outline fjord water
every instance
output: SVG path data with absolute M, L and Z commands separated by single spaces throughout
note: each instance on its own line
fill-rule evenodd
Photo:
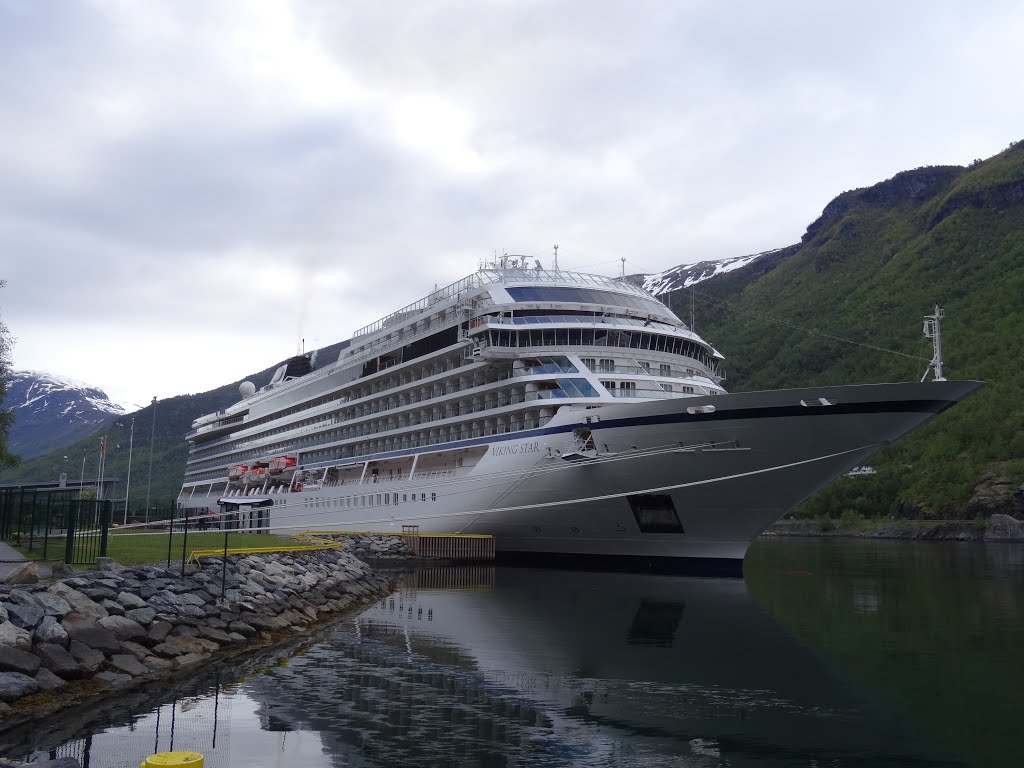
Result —
M 982 766 L 1017 765 L 1024 697 L 1024 551 L 1022 545 L 805 540 L 760 540 L 750 552 L 745 581 L 490 567 L 432 568 L 402 574 L 398 592 L 284 659 L 222 666 L 205 678 L 125 699 L 122 708 L 99 711 L 75 733 L 39 729 L 3 746 L 9 756 L 51 754 L 87 756 L 91 767 L 135 765 L 155 751 L 192 750 L 205 754 L 207 766 Z

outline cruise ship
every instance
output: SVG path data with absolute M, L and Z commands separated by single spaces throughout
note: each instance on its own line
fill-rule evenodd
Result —
M 356 332 L 334 361 L 300 354 L 279 367 L 265 387 L 243 382 L 238 403 L 195 420 L 188 435 L 189 455 L 178 507 L 192 511 L 222 510 L 245 528 L 280 531 L 331 530 L 493 534 L 499 558 L 572 561 L 582 565 L 739 574 L 746 549 L 757 535 L 816 490 L 981 386 L 979 381 L 946 381 L 937 366 L 935 380 L 907 383 L 834 386 L 728 394 L 722 355 L 653 295 L 624 279 L 550 269 L 527 257 L 505 256 Z

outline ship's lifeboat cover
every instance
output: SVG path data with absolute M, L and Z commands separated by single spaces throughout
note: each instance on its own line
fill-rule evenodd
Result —
M 249 468 L 247 465 L 237 465 L 230 468 L 228 476 L 229 480 L 240 480 L 245 475 Z
M 279 456 L 271 459 L 269 466 L 269 473 L 272 475 L 278 475 L 296 467 L 296 458 L 288 456 Z

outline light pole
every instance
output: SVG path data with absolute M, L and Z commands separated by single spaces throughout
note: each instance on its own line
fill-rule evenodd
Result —
M 149 465 L 146 498 L 145 519 L 148 524 L 149 518 L 149 509 L 151 485 L 154 444 L 155 430 L 155 424 L 157 397 L 154 396 L 151 403 L 153 409 L 151 431 L 151 438 L 149 456 Z
M 87 456 L 87 452 L 83 454 L 81 466 L 80 481 L 80 494 L 84 487 L 84 474 L 85 464 Z
M 131 472 L 132 454 L 133 447 L 134 429 L 135 418 L 132 416 L 130 431 L 130 438 L 128 464 L 126 486 L 126 493 L 123 524 L 127 526 L 127 520 L 129 505 L 129 499 Z

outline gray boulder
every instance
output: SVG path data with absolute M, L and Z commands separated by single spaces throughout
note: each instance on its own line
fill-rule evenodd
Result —
M 101 606 L 81 592 L 75 589 L 66 582 L 54 584 L 49 591 L 62 597 L 69 603 L 73 611 L 87 616 L 97 620 L 107 616 L 108 612 Z
M 5 607 L 9 616 L 9 621 L 16 626 L 26 630 L 30 630 L 34 628 L 43 617 L 43 610 L 33 605 L 25 604 L 7 603 Z
M 49 691 L 58 690 L 66 686 L 67 682 L 55 674 L 50 669 L 42 668 L 35 673 L 34 679 L 38 685 L 41 691 Z
M 64 679 L 78 679 L 86 676 L 86 672 L 74 657 L 60 645 L 47 643 L 37 646 L 36 651 L 42 661 L 42 665 Z
M 125 612 L 125 618 L 129 619 L 143 626 L 148 626 L 153 622 L 156 615 L 156 610 L 147 606 L 130 609 Z
M 61 618 L 73 609 L 66 599 L 59 595 L 46 591 L 33 592 L 33 596 L 42 609 L 45 615 Z
M 209 653 L 189 653 L 174 658 L 173 663 L 175 669 L 179 669 L 197 664 L 211 657 Z
M 36 627 L 33 634 L 36 642 L 56 643 L 66 647 L 69 639 L 67 632 L 61 625 L 55 616 L 47 615 L 40 622 Z
M 107 598 L 103 598 L 99 603 L 103 608 L 107 610 L 109 615 L 116 616 L 123 616 L 125 613 L 125 609 L 118 601 Z
M 41 663 L 39 658 L 33 654 L 10 646 L 0 646 L 0 671 L 9 672 L 18 672 L 27 675 L 34 675 L 39 668 Z
M 98 621 L 99 625 L 110 631 L 120 640 L 130 640 L 145 637 L 146 633 L 146 629 L 136 622 L 123 616 L 109 616 Z
M 1006 514 L 993 514 L 989 520 L 985 536 L 985 541 L 1024 541 L 1024 523 Z
M 35 693 L 39 690 L 39 685 L 33 678 L 18 672 L 0 672 L 0 701 L 7 702 L 13 702 L 27 695 Z
M 96 681 L 114 687 L 120 687 L 130 683 L 132 679 L 130 675 L 108 671 L 104 671 L 96 674 L 93 678 Z
M 62 579 L 73 575 L 74 569 L 68 564 L 63 562 L 59 562 L 51 566 L 51 573 L 55 578 Z
M 32 642 L 31 635 L 28 631 L 16 626 L 10 621 L 0 622 L 0 646 L 9 646 L 25 650 L 31 648 Z
M 231 641 L 227 633 L 223 630 L 207 626 L 199 627 L 200 636 L 218 643 L 224 645 L 231 643 Z
M 154 622 L 150 625 L 147 633 L 147 637 L 150 641 L 158 643 L 163 641 L 173 628 L 172 624 L 166 621 L 159 620 Z
M 142 645 L 131 641 L 122 641 L 121 646 L 123 652 L 131 654 L 141 661 L 152 655 L 152 653 L 149 649 Z
M 126 610 L 129 609 L 142 608 L 147 607 L 147 603 L 141 598 L 136 595 L 129 592 L 122 591 L 117 595 L 116 599 Z
M 13 569 L 2 581 L 6 584 L 35 584 L 39 582 L 39 568 L 35 562 L 29 561 Z
M 102 652 L 89 647 L 79 641 L 71 640 L 69 647 L 69 651 L 74 659 L 79 662 L 83 669 L 89 673 L 94 673 L 104 661 L 105 657 Z
M 120 651 L 120 643 L 118 639 L 112 632 L 95 622 L 86 621 L 69 624 L 67 616 L 61 624 L 67 632 L 71 641 L 77 641 L 97 650 L 112 653 Z
M 108 663 L 110 671 L 136 676 L 148 674 L 149 669 L 145 666 L 132 654 L 114 654 Z

